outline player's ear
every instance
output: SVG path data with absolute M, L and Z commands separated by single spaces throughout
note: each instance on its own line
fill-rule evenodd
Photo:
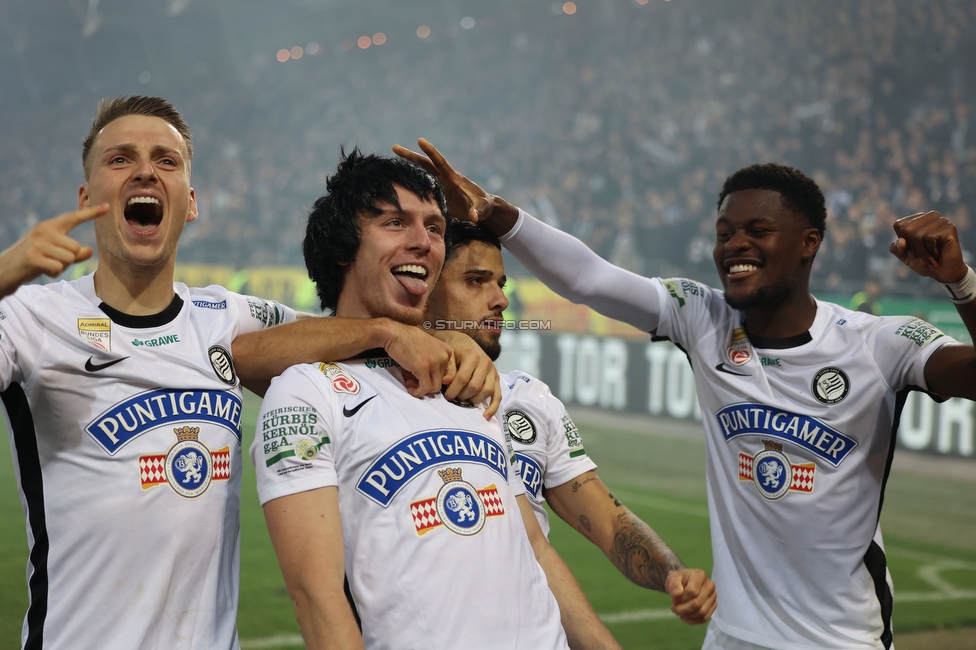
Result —
M 79 187 L 78 196 L 78 209 L 82 209 L 86 208 L 90 206 L 90 199 L 88 195 L 87 188 L 87 184 L 84 184 Z
M 818 230 L 814 227 L 810 227 L 805 229 L 802 235 L 802 239 L 803 243 L 802 248 L 802 256 L 805 258 L 811 258 L 818 252 L 822 242 L 822 238 Z
M 190 188 L 188 206 L 187 216 L 186 221 L 188 223 L 197 219 L 198 215 L 198 208 L 197 203 L 195 197 L 195 192 L 193 188 Z

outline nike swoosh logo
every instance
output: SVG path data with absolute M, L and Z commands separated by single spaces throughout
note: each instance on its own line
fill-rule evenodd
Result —
M 129 358 L 130 357 L 124 357 L 113 360 L 103 364 L 97 364 L 93 363 L 93 357 L 91 357 L 86 361 L 85 368 L 87 372 L 97 372 L 103 370 Z
M 343 415 L 347 417 L 351 417 L 355 415 L 362 407 L 378 395 L 373 395 L 355 406 L 351 409 L 344 406 L 343 409 Z
M 736 372 L 732 370 L 725 367 L 726 363 L 720 363 L 714 367 L 715 369 L 721 372 L 732 375 L 745 377 L 746 376 L 750 376 L 749 374 Z

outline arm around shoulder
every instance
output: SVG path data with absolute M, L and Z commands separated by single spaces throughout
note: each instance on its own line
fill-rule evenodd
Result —
M 440 381 L 446 373 L 451 356 L 451 348 L 418 328 L 384 318 L 357 319 L 325 317 L 308 317 L 293 322 L 239 335 L 234 341 L 232 350 L 238 375 L 245 387 L 261 395 L 265 392 L 270 380 L 295 364 L 346 360 L 369 349 L 381 348 L 403 367 L 418 378 L 419 387 L 411 392 L 417 396 L 440 390 Z

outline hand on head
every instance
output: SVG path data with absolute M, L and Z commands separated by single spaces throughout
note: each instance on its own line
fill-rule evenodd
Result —
M 492 212 L 494 196 L 490 194 L 464 176 L 457 172 L 437 149 L 425 139 L 422 138 L 417 142 L 424 154 L 417 153 L 398 145 L 393 145 L 393 151 L 399 156 L 421 166 L 438 178 L 443 185 L 448 204 L 448 211 L 451 216 L 459 219 L 477 222 L 488 219 Z

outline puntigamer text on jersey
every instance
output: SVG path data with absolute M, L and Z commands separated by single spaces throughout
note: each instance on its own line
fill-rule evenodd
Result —
M 717 412 L 716 417 L 726 440 L 740 435 L 755 434 L 771 436 L 791 441 L 814 453 L 835 467 L 839 465 L 857 445 L 856 441 L 815 418 L 757 404 L 747 403 L 727 406 Z
M 242 409 L 242 400 L 231 392 L 216 390 L 152 390 L 134 396 L 112 407 L 94 419 L 85 429 L 110 455 L 114 455 L 127 442 L 145 432 L 164 425 L 181 421 L 210 422 L 228 429 L 240 440 L 241 436 L 240 424 Z
M 451 461 L 464 461 L 480 463 L 494 470 L 508 481 L 508 463 L 505 450 L 492 439 L 480 433 L 447 430 L 422 432 L 404 439 L 384 453 L 367 468 L 357 485 L 357 490 L 385 508 L 400 489 L 416 475 L 429 467 Z

